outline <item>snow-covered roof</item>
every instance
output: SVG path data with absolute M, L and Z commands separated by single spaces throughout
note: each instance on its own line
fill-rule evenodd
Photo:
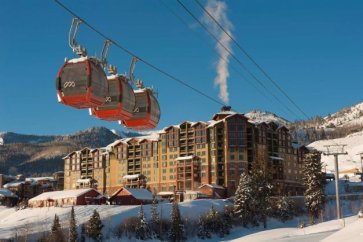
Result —
M 87 55 L 86 57 L 75 58 L 67 61 L 69 63 L 77 63 L 86 61 L 88 59 Z
M 225 122 L 224 121 L 224 119 L 222 119 L 217 121 L 213 120 L 208 121 L 208 127 L 207 125 L 208 128 L 213 126 L 219 123 Z
M 67 190 L 60 191 L 46 192 L 41 194 L 29 200 L 29 202 L 47 200 L 56 200 L 66 198 L 76 198 L 83 195 L 88 192 L 92 190 L 96 190 L 92 188 L 87 188 L 89 189 L 85 189 Z
M 17 198 L 18 196 L 14 194 L 14 193 L 7 189 L 0 189 L 0 197 L 6 197 Z
M 194 122 L 196 123 L 192 124 L 192 126 L 196 126 L 198 124 L 205 124 L 203 125 L 209 124 L 203 121 L 197 121 L 199 122 Z
M 159 137 L 159 133 L 155 132 L 152 132 L 154 133 L 149 133 L 151 134 L 147 135 L 136 137 L 140 141 L 145 140 L 143 139 L 154 141 L 158 141 Z
M 199 188 L 206 186 L 213 188 L 220 189 L 226 189 L 224 187 L 219 185 L 213 184 L 203 184 L 205 185 L 201 185 Z
M 230 111 L 222 111 L 215 114 L 216 115 L 232 115 L 237 113 L 238 112 Z
M 107 80 L 111 80 L 119 77 L 121 75 L 117 74 L 111 74 L 113 75 L 108 75 L 107 78 Z
M 175 128 L 180 129 L 180 125 L 172 125 L 170 126 L 164 127 L 163 130 L 164 132 L 169 129 L 171 128 Z
M 166 195 L 174 195 L 174 192 L 164 191 L 160 191 L 162 192 L 158 192 L 157 195 L 161 196 Z
M 153 200 L 153 196 L 151 192 L 146 189 L 129 188 L 123 188 L 132 194 L 132 196 L 139 200 Z
M 141 175 L 142 174 L 134 174 L 132 175 L 127 175 L 123 176 L 123 179 L 134 180 L 134 179 L 138 179 Z
M 52 177 L 30 177 L 25 179 L 27 180 L 25 181 L 37 181 L 35 182 L 46 180 L 50 181 L 54 181 L 56 180 Z
M 148 89 L 145 88 L 141 88 L 143 89 L 138 89 L 134 90 L 134 93 L 142 93 L 146 91 Z
M 117 145 L 120 143 L 122 143 L 126 144 L 125 139 L 124 141 L 124 137 L 123 139 L 119 139 L 113 142 L 108 145 L 107 146 L 108 149 Z
M 3 187 L 5 188 L 18 187 L 20 185 L 25 183 L 25 181 L 14 181 L 6 183 Z
M 274 156 L 270 156 L 269 158 L 273 160 L 285 160 L 283 158 Z
M 90 178 L 86 178 L 88 179 L 79 179 L 75 182 L 80 183 L 91 183 L 92 179 Z
M 183 160 L 187 160 L 192 159 L 196 156 L 192 155 L 188 155 L 190 156 L 181 156 L 175 159 L 178 161 Z

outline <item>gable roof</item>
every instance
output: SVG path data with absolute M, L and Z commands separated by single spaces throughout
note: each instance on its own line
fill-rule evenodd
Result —
M 132 196 L 139 200 L 153 200 L 153 196 L 151 192 L 146 189 L 129 188 L 123 188 L 132 194 Z
M 201 187 L 207 186 L 211 188 L 222 189 L 227 189 L 222 186 L 214 184 L 205 184 L 198 187 L 199 188 L 203 188 Z
M 18 196 L 14 194 L 14 193 L 7 189 L 0 189 L 0 197 L 14 198 L 18 198 Z
M 41 194 L 29 200 L 29 202 L 45 200 L 49 200 L 50 199 L 55 200 L 65 198 L 76 198 L 85 194 L 93 190 L 100 194 L 99 192 L 92 188 L 87 188 L 89 189 L 85 189 L 67 190 L 60 191 L 46 192 Z
M 113 193 L 111 197 L 117 196 L 121 191 L 125 190 L 129 192 L 133 197 L 139 200 L 150 201 L 154 200 L 153 199 L 153 196 L 151 192 L 149 190 L 145 189 L 131 188 L 124 187 L 117 190 L 117 191 Z

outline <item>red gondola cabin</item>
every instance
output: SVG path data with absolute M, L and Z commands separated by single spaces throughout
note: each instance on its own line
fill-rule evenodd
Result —
M 156 127 L 159 121 L 160 117 L 160 109 L 159 104 L 157 100 L 154 96 L 152 91 L 146 88 L 144 89 L 135 90 L 136 104 L 133 117 L 128 120 L 122 120 L 121 123 L 125 126 L 130 129 L 140 130 L 147 129 L 152 129 Z
M 106 99 L 106 103 L 101 106 L 93 108 L 90 111 L 92 115 L 100 119 L 111 121 L 124 120 L 130 119 L 133 115 L 133 113 L 135 106 L 135 95 L 131 86 L 127 81 L 125 77 L 117 75 L 107 76 L 108 81 L 109 91 L 108 97 L 107 95 Z
M 105 103 L 105 98 L 108 92 L 108 84 L 105 72 L 97 59 L 85 57 L 69 60 L 62 66 L 58 74 L 56 82 L 58 99 L 62 103 L 69 106 L 80 109 L 85 108 L 90 108 L 99 106 Z

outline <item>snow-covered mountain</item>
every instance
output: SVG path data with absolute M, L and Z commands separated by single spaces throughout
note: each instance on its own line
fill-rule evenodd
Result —
M 3 145 L 0 145 L 0 162 L 2 165 L 0 168 L 0 173 L 8 173 L 9 168 L 12 168 L 23 174 L 30 175 L 37 173 L 48 173 L 63 169 L 63 162 L 62 157 L 72 151 L 87 147 L 93 148 L 98 147 L 103 147 L 122 137 L 115 134 L 108 129 L 103 127 L 94 127 L 69 135 L 51 135 L 47 136 L 41 135 L 26 135 L 9 132 L 5 132 L 0 135 L 0 137 L 3 141 Z
M 339 170 L 344 170 L 356 168 L 361 169 L 360 157 L 359 153 L 363 152 L 363 130 L 349 135 L 343 138 L 333 139 L 322 140 L 316 141 L 307 146 L 312 147 L 320 151 L 325 152 L 327 151 L 326 145 L 346 145 L 345 150 L 348 154 L 339 156 Z M 334 156 L 328 156 L 322 155 L 322 162 L 327 165 L 327 171 L 334 171 Z
M 333 114 L 324 117 L 324 122 L 321 126 L 326 128 L 327 127 L 340 127 L 356 125 L 363 125 L 363 102 L 347 108 L 345 108 Z
M 259 123 L 266 122 L 274 122 L 280 125 L 289 126 L 290 124 L 291 123 L 287 120 L 281 117 L 280 117 L 273 113 L 266 111 L 257 110 L 253 110 L 244 114 L 247 118 L 249 118 L 251 122 Z
M 308 144 L 318 140 L 325 139 L 332 139 L 343 138 L 349 135 L 363 130 L 363 103 L 360 103 L 341 110 L 333 114 L 328 115 L 325 117 L 318 116 L 311 118 L 308 120 L 303 120 L 297 121 L 291 124 L 290 129 L 292 133 L 295 140 L 302 144 Z

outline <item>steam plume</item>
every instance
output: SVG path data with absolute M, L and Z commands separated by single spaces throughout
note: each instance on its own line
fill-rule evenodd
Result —
M 230 54 L 217 42 L 215 47 L 217 51 L 221 56 L 216 64 L 216 70 L 217 74 L 214 80 L 214 84 L 219 87 L 219 98 L 228 105 L 229 97 L 227 80 L 229 76 L 228 63 L 229 65 Z M 231 31 L 233 27 L 227 16 L 227 6 L 224 2 L 216 0 L 208 0 L 205 7 L 208 12 L 222 25 L 228 34 L 232 35 Z M 202 20 L 218 39 L 224 46 L 232 52 L 230 47 L 231 43 L 231 39 L 217 26 L 209 16 L 205 13 L 202 18 Z

